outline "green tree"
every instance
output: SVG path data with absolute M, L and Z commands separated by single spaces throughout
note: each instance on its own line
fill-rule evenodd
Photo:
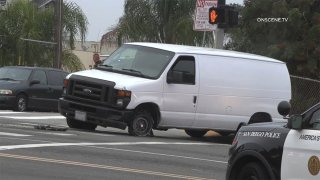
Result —
M 262 0 L 258 1 L 250 0 L 246 0 L 240 12 L 241 18 L 239 22 L 239 27 L 230 31 L 232 41 L 226 47 L 230 49 L 269 56 L 283 61 L 287 63 L 290 73 L 295 75 L 306 76 L 314 78 L 320 78 L 320 0 Z M 262 18 L 288 18 L 288 22 L 257 22 Z
M 202 45 L 203 33 L 199 32 L 193 31 L 193 19 L 196 1 L 192 0 L 126 0 L 125 3 L 124 15 L 120 19 L 118 25 L 114 28 L 118 33 L 120 39 L 130 41 L 144 41 L 153 42 L 170 43 L 192 45 Z M 212 46 L 213 40 L 211 33 L 206 39 L 206 44 Z
M 0 50 L 0 62 L 2 66 L 22 64 L 27 65 L 34 65 L 50 67 L 52 66 L 54 59 L 54 46 L 22 40 L 25 39 L 30 39 L 53 42 L 54 40 L 54 9 L 51 7 L 44 9 L 39 9 L 33 2 L 26 0 L 16 0 L 9 4 L 5 10 L 0 11 L 0 35 L 2 35 L 3 41 L 3 45 Z M 74 43 L 76 36 L 80 35 L 82 42 L 85 38 L 85 35 L 87 31 L 87 25 L 88 23 L 86 17 L 81 10 L 80 7 L 73 3 L 69 2 L 64 4 L 63 23 L 64 44 L 74 50 Z M 65 49 L 63 52 L 62 67 L 71 71 L 75 71 L 83 69 L 84 67 L 78 58 L 70 55 L 70 50 Z

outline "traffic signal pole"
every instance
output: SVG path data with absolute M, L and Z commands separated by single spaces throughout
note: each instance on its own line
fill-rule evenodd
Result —
M 224 35 L 224 29 L 220 28 L 218 28 L 214 31 L 213 31 L 215 46 L 216 49 L 223 49 Z

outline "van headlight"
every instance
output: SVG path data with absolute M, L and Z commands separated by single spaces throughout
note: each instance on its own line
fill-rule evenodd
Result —
M 0 89 L 0 95 L 12 95 L 12 90 Z
M 125 90 L 116 90 L 116 102 L 115 102 L 117 107 L 125 108 L 129 103 L 131 99 L 131 91 Z

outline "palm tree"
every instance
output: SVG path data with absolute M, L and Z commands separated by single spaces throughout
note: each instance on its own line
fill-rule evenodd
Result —
M 5 11 L 0 11 L 0 34 L 4 40 L 3 46 L 0 50 L 0 62 L 2 66 L 9 65 L 16 65 L 18 64 L 44 66 L 51 67 L 53 64 L 54 50 L 54 46 L 47 45 L 21 40 L 24 39 L 31 39 L 50 42 L 54 41 L 53 37 L 54 23 L 54 10 L 52 6 L 46 9 L 40 9 L 33 3 L 27 0 L 16 0 L 9 4 Z M 88 23 L 87 19 L 79 6 L 71 2 L 64 3 L 63 24 L 63 31 L 66 36 L 64 38 L 64 44 L 71 48 L 68 49 L 74 49 L 74 43 L 77 36 L 80 36 L 81 40 L 84 41 Z M 62 66 L 66 69 L 72 71 L 77 71 L 82 69 L 85 67 L 76 56 L 70 54 L 70 50 L 64 50 L 62 57 Z
M 200 45 L 202 42 L 203 33 L 199 32 L 193 31 L 193 19 L 195 7 L 195 0 L 126 0 L 125 5 L 125 14 L 120 19 L 118 24 L 115 28 L 119 35 L 119 38 L 126 39 L 132 41 L 145 41 L 166 43 L 170 43 L 192 45 Z M 212 36 L 206 39 L 206 44 L 212 45 L 213 41 Z

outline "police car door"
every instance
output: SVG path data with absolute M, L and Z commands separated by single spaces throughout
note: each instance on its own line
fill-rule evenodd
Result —
M 283 154 L 281 168 L 281 179 L 320 179 L 320 117 L 320 110 L 318 106 L 318 109 L 310 110 L 313 111 L 308 117 L 304 116 L 303 130 L 291 130 L 287 136 L 284 146 L 283 150 Z

